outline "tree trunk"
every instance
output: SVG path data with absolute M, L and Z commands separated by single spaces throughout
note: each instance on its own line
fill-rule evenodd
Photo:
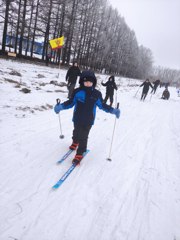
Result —
M 26 51 L 25 55 L 27 56 L 27 53 L 29 48 L 29 44 L 30 34 L 32 21 L 33 15 L 34 1 L 32 1 L 31 7 L 31 11 L 30 20 L 28 28 L 28 33 L 27 42 Z
M 22 50 L 24 37 L 25 22 L 26 20 L 25 19 L 26 15 L 27 5 L 27 0 L 24 0 L 23 16 L 22 21 L 21 33 L 20 37 L 19 46 L 19 56 L 23 55 L 22 54 Z
M 15 47 L 15 53 L 17 53 L 18 38 L 19 30 L 20 17 L 21 5 L 21 4 L 21 0 L 19 2 L 18 16 L 17 26 L 16 31 Z
M 33 37 L 31 47 L 31 57 L 33 57 L 33 51 L 35 38 L 36 32 L 37 22 L 39 7 L 39 0 L 37 2 L 36 9 L 36 13 L 34 26 Z
M 8 26 L 9 12 L 10 0 L 6 0 L 6 6 L 5 17 L 4 28 L 3 32 L 2 47 L 2 52 L 4 55 L 5 51 L 6 43 L 7 30 Z
M 52 6 L 52 0 L 50 0 L 50 5 L 49 9 L 47 22 L 45 35 L 44 38 L 44 43 L 42 56 L 42 60 L 44 60 L 47 54 L 48 46 L 49 42 L 49 38 L 50 24 L 51 20 Z

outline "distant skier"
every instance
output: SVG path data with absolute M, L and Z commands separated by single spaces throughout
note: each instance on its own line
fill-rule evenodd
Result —
M 164 90 L 161 98 L 165 100 L 168 100 L 170 97 L 170 93 L 167 87 L 166 86 L 165 90 Z
M 180 88 L 178 89 L 177 90 L 178 97 L 180 97 Z
M 153 87 L 149 80 L 150 79 L 145 79 L 147 80 L 143 82 L 140 86 L 141 88 L 143 85 L 142 95 L 141 96 L 141 100 L 143 100 L 144 101 L 146 97 L 149 90 L 149 88 L 150 86 L 153 90 Z
M 93 71 L 87 70 L 83 71 L 80 77 L 80 88 L 75 89 L 70 100 L 66 101 L 61 104 L 55 104 L 54 111 L 58 114 L 61 110 L 65 110 L 74 107 L 74 112 L 73 117 L 74 127 L 72 139 L 73 139 L 73 143 L 69 148 L 73 150 L 78 149 L 72 163 L 79 164 L 83 157 L 83 153 L 87 151 L 87 142 L 89 133 L 91 128 L 94 123 L 96 112 L 96 108 L 97 106 L 102 110 L 108 113 L 114 114 L 118 119 L 120 116 L 120 109 L 113 108 L 104 103 L 102 97 L 101 92 L 95 89 L 97 81 Z
M 157 80 L 153 82 L 154 85 L 152 90 L 151 93 L 155 94 L 156 91 L 158 86 L 160 85 L 160 80 Z
M 81 73 L 81 72 L 76 61 L 75 63 L 74 61 L 73 66 L 70 67 L 67 72 L 66 77 L 66 81 L 68 82 L 67 86 L 69 91 L 68 96 L 69 100 L 70 99 L 75 87 L 78 75 L 79 77 Z
M 106 86 L 106 95 L 104 99 L 104 103 L 106 103 L 109 98 L 110 100 L 110 106 L 112 106 L 113 102 L 114 90 L 117 90 L 117 85 L 116 85 L 114 76 L 110 76 L 107 82 L 105 83 L 101 82 L 102 85 L 105 86 Z

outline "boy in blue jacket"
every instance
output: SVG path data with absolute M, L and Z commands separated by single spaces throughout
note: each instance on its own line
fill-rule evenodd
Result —
M 72 135 L 73 143 L 69 148 L 73 150 L 77 150 L 76 154 L 72 163 L 79 164 L 83 157 L 83 153 L 87 151 L 87 142 L 89 133 L 91 128 L 94 123 L 96 112 L 96 108 L 97 106 L 102 110 L 108 113 L 115 114 L 118 119 L 120 116 L 120 110 L 107 105 L 103 101 L 101 92 L 94 88 L 96 87 L 97 80 L 94 74 L 91 70 L 84 70 L 80 76 L 80 82 L 79 80 L 80 87 L 74 90 L 72 96 L 69 100 L 64 102 L 61 104 L 55 104 L 54 111 L 58 114 L 62 110 L 68 109 L 74 107 L 73 120 L 74 124 L 73 137 Z

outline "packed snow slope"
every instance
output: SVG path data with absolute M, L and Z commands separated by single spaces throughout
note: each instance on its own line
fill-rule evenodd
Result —
M 115 122 L 115 116 L 104 112 L 98 109 L 95 124 L 90 132 L 88 146 L 90 153 L 85 157 L 80 166 L 75 169 L 58 190 L 51 190 L 53 186 L 70 166 L 73 155 L 60 165 L 55 164 L 67 150 L 71 142 L 72 131 L 73 127 L 72 118 L 73 108 L 60 113 L 64 139 L 59 138 L 60 132 L 58 116 L 53 110 L 57 98 L 67 101 L 67 90 L 65 85 L 64 87 L 66 70 L 0 59 L 0 130 L 1 134 L 0 145 L 1 158 L 0 163 L 0 240 L 134 240 L 180 240 L 180 101 L 175 88 L 169 87 L 171 96 L 169 101 L 160 99 L 164 88 L 158 88 L 157 93 L 150 98 L 150 93 L 144 102 L 139 101 L 142 89 L 138 89 L 141 81 L 116 77 L 116 81 L 119 86 L 115 99 L 120 103 L 121 115 L 120 119 L 116 121 L 116 125 L 111 154 L 110 149 L 113 129 Z M 108 76 L 97 74 L 99 88 L 105 97 L 105 89 L 99 82 L 107 80 Z M 24 88 L 29 89 L 30 93 L 24 93 Z M 106 160 L 110 153 L 111 162 Z

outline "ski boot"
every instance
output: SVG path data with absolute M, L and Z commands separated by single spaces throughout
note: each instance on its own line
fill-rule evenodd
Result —
M 74 150 L 76 150 L 79 144 L 77 143 L 72 143 L 70 147 L 69 145 L 69 149 Z
M 82 160 L 83 156 L 82 154 L 76 154 L 73 160 L 72 159 L 72 163 L 77 165 L 80 164 L 81 160 Z

